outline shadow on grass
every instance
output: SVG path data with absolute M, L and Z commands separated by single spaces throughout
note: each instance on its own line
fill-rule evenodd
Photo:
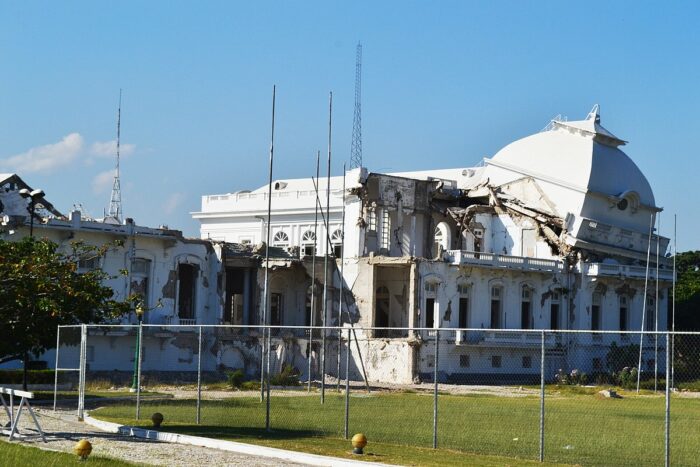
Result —
M 287 440 L 305 438 L 324 438 L 328 435 L 321 431 L 298 429 L 272 429 L 267 432 L 264 428 L 244 427 L 230 427 L 199 425 L 177 425 L 167 426 L 168 425 L 159 427 L 159 431 L 220 439 L 234 439 Z M 153 428 L 150 426 L 143 426 L 143 428 Z

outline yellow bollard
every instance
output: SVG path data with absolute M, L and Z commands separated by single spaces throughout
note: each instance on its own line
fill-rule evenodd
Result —
M 162 414 L 158 412 L 157 412 L 153 414 L 151 418 L 154 428 L 159 428 L 163 422 L 164 418 Z
M 90 454 L 92 450 L 92 446 L 90 442 L 86 439 L 82 439 L 74 446 L 74 452 L 79 456 L 80 460 L 86 460 Z
M 363 453 L 363 449 L 367 444 L 367 439 L 365 435 L 361 433 L 356 433 L 352 438 L 353 454 L 357 454 L 362 455 Z

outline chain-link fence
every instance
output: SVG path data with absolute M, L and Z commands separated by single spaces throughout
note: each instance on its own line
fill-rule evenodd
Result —
M 163 413 L 168 430 L 198 435 L 238 439 L 294 440 L 301 449 L 307 441 L 337 443 L 360 431 L 376 445 L 406 445 L 586 465 L 697 465 L 700 445 L 700 333 L 520 330 L 225 326 L 67 326 L 59 329 L 57 394 L 75 391 L 80 418 L 85 407 L 98 409 L 93 415 L 126 424 L 149 425 L 153 412 Z

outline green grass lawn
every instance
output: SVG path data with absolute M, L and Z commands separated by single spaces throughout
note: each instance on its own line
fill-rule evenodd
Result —
M 539 399 L 535 397 L 512 398 L 481 395 L 463 396 L 441 395 L 439 399 L 438 452 L 429 449 L 432 445 L 433 395 L 400 393 L 366 395 L 359 392 L 351 396 L 350 433 L 362 432 L 367 435 L 374 460 L 391 463 L 414 463 L 422 465 L 464 464 L 464 453 L 505 456 L 493 461 L 495 465 L 527 459 L 536 461 L 539 451 Z M 221 401 L 204 401 L 202 405 L 202 425 L 194 425 L 195 401 L 145 401 L 141 408 L 146 420 L 136 423 L 133 404 L 118 404 L 92 412 L 96 417 L 131 425 L 149 426 L 148 419 L 151 413 L 158 411 L 165 415 L 164 430 L 210 437 L 235 440 L 332 455 L 342 455 L 348 452 L 348 442 L 343 439 L 344 397 L 330 391 L 323 406 L 317 397 L 271 397 L 271 434 L 264 431 L 265 407 L 254 395 Z M 603 399 L 592 391 L 560 391 L 548 389 L 545 423 L 546 428 L 545 451 L 546 461 L 597 466 L 624 465 L 664 465 L 664 397 L 647 393 L 638 396 L 624 393 L 624 399 Z M 671 458 L 673 465 L 698 465 L 700 453 L 700 400 L 673 397 L 672 404 Z
M 87 463 L 80 461 L 76 455 L 60 452 L 48 451 L 37 448 L 24 446 L 16 443 L 0 440 L 0 464 L 7 466 L 59 467 L 70 466 L 80 466 L 119 467 L 134 466 L 134 464 L 112 459 L 90 456 Z
M 366 395 L 359 392 L 352 395 L 350 407 L 350 433 L 364 432 L 369 440 L 368 451 L 373 453 L 372 459 L 383 462 L 428 465 L 464 465 L 466 453 L 503 457 L 484 461 L 484 465 L 522 464 L 523 460 L 536 460 L 539 452 L 539 399 L 535 397 L 459 396 L 441 395 L 439 399 L 438 451 L 432 451 L 433 395 L 399 393 Z M 606 399 L 596 395 L 594 390 L 576 391 L 547 390 L 545 424 L 545 460 L 552 462 L 599 466 L 622 465 L 664 465 L 664 397 L 649 393 L 639 395 L 623 393 L 624 399 Z M 194 425 L 195 401 L 145 401 L 141 411 L 146 418 L 157 411 L 165 415 L 164 430 L 339 456 L 348 455 L 349 443 L 343 439 L 344 397 L 330 391 L 323 406 L 316 397 L 271 397 L 271 433 L 265 433 L 265 405 L 259 402 L 256 395 L 202 403 L 202 425 Z M 698 465 L 700 444 L 700 400 L 674 397 L 672 403 L 671 457 L 673 465 Z M 103 408 L 93 412 L 96 417 L 131 425 L 149 426 L 148 420 L 135 421 L 133 404 L 124 403 Z

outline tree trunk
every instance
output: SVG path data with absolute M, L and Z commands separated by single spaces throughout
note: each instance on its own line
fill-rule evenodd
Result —
M 28 360 L 29 356 L 28 352 L 24 352 L 23 371 L 23 390 L 27 392 L 28 378 Z

